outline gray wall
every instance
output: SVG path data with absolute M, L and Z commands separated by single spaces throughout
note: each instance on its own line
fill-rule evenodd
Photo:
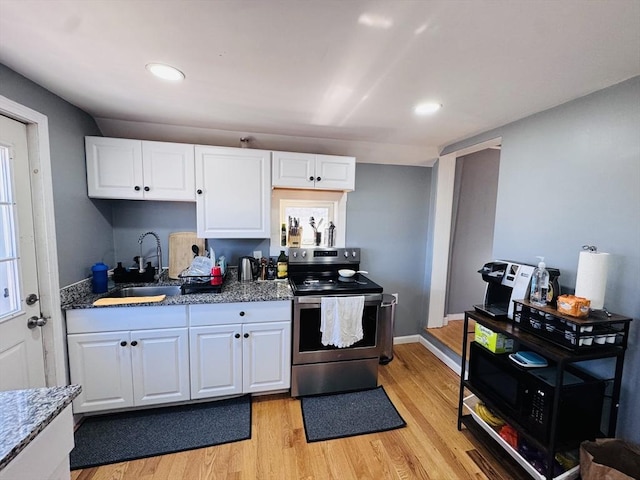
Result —
M 396 311 L 395 336 L 413 335 L 419 333 L 426 317 L 425 277 L 424 268 L 427 255 L 424 247 L 427 242 L 429 208 L 431 193 L 431 168 L 382 165 L 356 163 L 356 190 L 348 195 L 346 244 L 362 247 L 361 268 L 369 272 L 369 277 L 383 286 L 385 293 L 399 293 L 399 302 Z
M 356 163 L 356 190 L 348 194 L 346 244 L 362 247 L 361 267 L 370 272 L 369 276 L 384 287 L 385 292 L 399 294 L 400 302 L 396 310 L 395 336 L 418 334 L 426 314 L 425 303 L 424 268 L 426 253 L 425 249 L 431 190 L 431 168 L 366 164 Z M 163 247 L 163 263 L 168 266 L 166 248 L 169 233 L 173 231 L 195 231 L 195 204 L 171 202 L 113 201 L 113 235 L 115 243 L 116 260 L 123 261 L 123 266 L 131 266 L 133 257 L 139 255 L 138 236 L 146 231 L 153 230 L 160 236 Z M 225 255 L 232 266 L 236 264 L 239 256 L 252 254 L 253 250 L 262 250 L 265 255 L 269 250 L 269 240 L 216 239 L 212 241 L 217 255 Z M 155 254 L 153 242 L 149 238 L 144 243 L 143 255 Z
M 5 66 L 0 63 L 0 94 L 47 116 L 49 129 L 51 161 L 60 285 L 64 286 L 90 276 L 90 266 L 103 259 L 108 263 L 113 260 L 113 242 L 111 228 L 111 209 L 108 202 L 92 201 L 87 196 L 84 139 L 84 135 L 101 135 L 93 118 L 81 110 Z
M 446 314 L 461 314 L 472 305 L 483 302 L 486 284 L 477 272 L 485 263 L 492 260 L 493 243 L 500 156 L 500 151 L 495 149 L 488 149 L 456 159 L 456 186 L 454 196 L 454 214 L 448 284 Z
M 640 442 L 640 325 L 640 147 L 640 76 L 625 82 L 445 148 L 443 154 L 502 135 L 502 144 L 493 253 L 495 257 L 534 262 L 536 255 L 544 255 L 548 265 L 561 269 L 560 285 L 569 290 L 574 289 L 580 247 L 584 244 L 597 245 L 600 250 L 613 256 L 604 304 L 611 311 L 633 317 L 625 366 L 618 431 L 619 436 Z

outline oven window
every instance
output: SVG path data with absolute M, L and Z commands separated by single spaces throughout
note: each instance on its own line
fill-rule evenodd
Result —
M 300 311 L 300 329 L 299 352 L 311 352 L 325 350 L 331 350 L 339 348 L 332 345 L 326 346 L 322 345 L 321 341 L 320 322 L 320 308 L 302 308 Z M 365 305 L 363 315 L 363 339 L 347 348 L 370 347 L 375 347 L 377 334 L 376 328 L 377 324 L 377 305 L 369 306 Z

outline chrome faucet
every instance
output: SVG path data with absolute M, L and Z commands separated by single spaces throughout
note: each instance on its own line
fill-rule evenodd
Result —
M 162 253 L 160 239 L 158 235 L 154 232 L 150 231 L 143 234 L 139 237 L 138 242 L 140 246 L 139 267 L 139 273 L 145 273 L 144 260 L 142 252 L 142 244 L 144 239 L 147 235 L 151 235 L 155 237 L 157 246 L 157 251 L 156 255 L 158 260 L 158 270 L 154 278 L 158 282 L 161 280 L 163 272 L 162 265 Z

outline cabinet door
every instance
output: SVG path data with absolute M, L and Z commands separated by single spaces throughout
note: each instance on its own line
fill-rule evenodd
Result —
M 197 399 L 242 393 L 242 327 L 239 323 L 231 325 L 190 327 L 191 399 Z
M 320 189 L 351 191 L 355 190 L 355 157 L 350 157 L 323 155 L 316 155 L 315 173 L 316 177 L 315 188 Z
M 129 332 L 120 332 L 77 334 L 67 335 L 71 383 L 82 385 L 82 391 L 73 402 L 74 413 L 80 413 L 133 406 L 133 388 L 131 374 L 131 359 L 129 343 Z
M 137 199 L 143 199 L 143 187 L 142 144 L 141 140 L 136 140 L 100 137 L 85 137 L 86 158 L 88 193 L 89 197 L 102 198 Z
M 277 187 L 300 188 L 312 189 L 315 185 L 315 155 L 311 154 L 287 152 L 273 152 L 272 167 L 272 186 Z
M 142 330 L 131 332 L 131 347 L 134 402 L 136 406 L 187 400 L 189 399 L 189 369 L 188 336 L 187 328 L 176 328 L 174 329 Z
M 266 151 L 249 149 L 196 146 L 195 150 L 196 160 L 196 191 L 197 232 L 199 238 L 268 238 L 270 234 L 270 202 L 271 198 L 270 163 L 270 152 Z
M 144 187 L 144 198 L 148 200 L 195 201 L 195 175 L 194 146 L 188 144 L 142 141 L 142 148 Z
M 271 322 L 273 323 L 249 324 L 243 325 L 243 392 L 248 393 L 286 389 L 290 388 L 291 352 L 291 322 Z

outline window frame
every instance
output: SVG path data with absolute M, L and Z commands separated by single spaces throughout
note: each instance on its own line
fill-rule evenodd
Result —
M 307 206 L 311 203 L 317 202 L 321 204 L 331 203 L 333 207 L 335 230 L 335 247 L 344 247 L 346 239 L 346 208 L 348 192 L 340 191 L 304 190 L 277 188 L 272 189 L 271 208 L 271 217 L 270 256 L 277 256 L 282 249 L 288 252 L 288 247 L 284 247 L 280 246 L 280 242 L 281 224 L 288 221 L 280 219 L 283 211 L 281 203 L 283 200 L 288 204 L 295 204 L 299 202 L 300 206 Z M 310 246 L 304 246 L 304 248 L 314 248 Z

